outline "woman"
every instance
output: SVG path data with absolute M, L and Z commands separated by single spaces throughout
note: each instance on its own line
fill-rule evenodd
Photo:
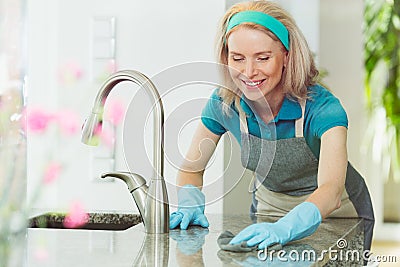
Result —
M 347 135 L 347 116 L 338 99 L 316 82 L 318 74 L 313 58 L 305 39 L 290 15 L 276 4 L 266 1 L 254 1 L 235 5 L 223 16 L 218 41 L 219 62 L 230 67 L 225 71 L 226 87 L 215 90 L 203 111 L 201 122 L 195 134 L 184 164 L 177 178 L 178 185 L 183 187 L 178 191 L 178 211 L 171 214 L 170 227 L 185 229 L 190 225 L 209 226 L 204 213 L 204 196 L 201 192 L 204 169 L 222 135 L 229 130 L 241 145 L 241 157 L 244 167 L 254 171 L 256 176 L 251 209 L 251 216 L 281 216 L 276 223 L 256 223 L 247 227 L 231 240 L 231 245 L 247 241 L 248 246 L 258 245 L 261 250 L 275 243 L 283 244 L 312 235 L 325 217 L 359 217 L 365 220 L 365 250 L 370 250 L 374 220 L 373 210 L 368 190 L 362 177 L 348 162 L 346 145 Z

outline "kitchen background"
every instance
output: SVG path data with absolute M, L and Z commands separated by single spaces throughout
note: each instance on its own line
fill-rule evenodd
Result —
M 214 61 L 214 38 L 218 21 L 228 6 L 238 1 L 208 0 L 201 1 L 185 0 L 158 1 L 118 0 L 113 1 L 41 0 L 26 0 L 26 31 L 28 35 L 27 72 L 27 102 L 30 106 L 50 110 L 71 110 L 77 113 L 80 123 L 89 113 L 95 96 L 102 82 L 111 71 L 123 69 L 135 69 L 152 78 L 180 64 L 198 61 Z M 292 14 L 303 31 L 316 57 L 319 67 L 327 72 L 324 81 L 341 100 L 349 116 L 349 159 L 364 176 L 371 191 L 377 219 L 375 236 L 377 240 L 400 241 L 398 182 L 387 185 L 387 177 L 382 177 L 379 171 L 381 162 L 372 156 L 365 141 L 365 137 L 368 121 L 364 97 L 363 35 L 362 31 L 364 2 L 360 0 L 353 1 L 339 0 L 278 1 Z M 130 169 L 147 177 L 151 177 L 151 137 L 152 126 L 146 121 L 147 113 L 140 110 L 148 108 L 147 100 L 133 84 L 120 84 L 112 93 L 108 103 L 121 103 L 128 111 L 124 124 L 135 125 L 136 132 L 128 131 L 133 136 L 124 136 L 124 125 L 114 126 L 110 123 L 106 125 L 115 137 L 115 144 L 91 148 L 80 143 L 78 133 L 65 139 L 55 129 L 41 136 L 28 136 L 28 200 L 33 194 L 34 189 L 40 180 L 43 167 L 50 158 L 56 158 L 63 162 L 63 171 L 55 183 L 43 189 L 34 207 L 52 210 L 64 210 L 71 201 L 80 201 L 87 210 L 112 210 L 137 211 L 123 182 L 110 180 L 100 180 L 99 175 L 104 171 Z M 237 143 L 227 136 L 218 147 L 216 154 L 206 173 L 205 181 L 215 181 L 211 190 L 204 192 L 210 202 L 205 211 L 211 213 L 247 213 L 250 201 L 250 194 L 246 193 L 251 176 L 240 167 Z M 164 101 L 166 112 L 166 122 L 183 103 L 197 99 L 204 101 L 215 87 L 203 85 L 184 85 L 166 94 Z M 183 155 L 187 148 L 197 120 L 195 119 L 183 127 L 176 145 Z M 166 162 L 165 178 L 170 186 L 169 193 L 172 200 L 176 198 L 173 188 L 176 170 L 173 163 Z M 128 160 L 124 158 L 123 148 L 133 150 Z M 237 184 L 232 183 L 232 177 L 239 178 L 238 174 L 244 175 Z M 213 196 L 225 194 L 222 200 Z M 170 139 L 166 131 L 166 143 Z M 131 100 L 138 104 L 132 107 Z M 202 108 L 198 105 L 198 115 Z

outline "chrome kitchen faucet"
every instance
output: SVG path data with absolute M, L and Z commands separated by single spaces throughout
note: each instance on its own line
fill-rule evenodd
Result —
M 163 105 L 159 94 L 156 88 L 149 78 L 139 72 L 131 70 L 123 70 L 112 74 L 102 85 L 96 97 L 91 114 L 84 124 L 82 131 L 82 142 L 89 145 L 98 145 L 94 136 L 101 130 L 102 116 L 102 112 L 106 99 L 113 88 L 119 83 L 125 81 L 129 81 L 134 83 L 145 89 L 154 106 L 153 116 L 154 120 L 153 157 L 153 166 L 156 172 L 151 179 L 147 187 L 145 179 L 137 174 L 126 172 L 105 173 L 101 177 L 103 178 L 109 176 L 121 179 L 127 184 L 128 188 L 132 195 L 142 217 L 146 233 L 169 233 L 169 209 L 168 196 L 165 181 L 163 177 L 164 168 L 163 135 L 164 114 Z

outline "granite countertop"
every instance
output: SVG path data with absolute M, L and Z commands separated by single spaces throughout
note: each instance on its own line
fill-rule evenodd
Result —
M 281 266 L 285 264 L 292 266 L 348 266 L 352 264 L 359 267 L 362 261 L 353 256 L 356 250 L 361 254 L 363 243 L 363 222 L 359 219 L 328 219 L 324 221 L 313 235 L 304 239 L 289 243 L 279 252 L 273 254 L 255 251 L 244 253 L 237 253 L 220 250 L 217 243 L 217 238 L 223 231 L 228 230 L 235 234 L 252 222 L 248 215 L 235 215 L 207 214 L 210 224 L 209 229 L 198 227 L 191 227 L 187 230 L 173 229 L 169 234 L 155 235 L 144 233 L 144 225 L 140 223 L 126 230 L 114 231 L 92 230 L 78 230 L 29 228 L 27 236 L 27 267 L 66 266 L 99 266 L 203 266 Z

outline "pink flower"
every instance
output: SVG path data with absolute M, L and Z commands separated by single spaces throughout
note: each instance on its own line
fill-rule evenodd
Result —
M 68 135 L 72 135 L 78 132 L 79 130 L 79 120 L 78 115 L 74 112 L 70 110 L 61 110 L 56 114 L 55 118 L 60 127 L 61 131 L 65 134 Z
M 105 144 L 106 146 L 111 147 L 114 145 L 115 140 L 114 135 L 112 131 L 102 126 L 102 124 L 98 124 L 94 131 L 94 135 L 98 138 L 99 138 L 101 142 Z
M 103 129 L 99 136 L 100 136 L 100 139 L 106 146 L 111 147 L 113 146 L 115 141 L 113 132 L 109 130 L 105 129 Z
M 85 211 L 82 204 L 79 202 L 73 202 L 70 207 L 67 215 L 64 220 L 63 225 L 67 228 L 77 228 L 87 223 L 89 219 L 89 215 Z
M 94 134 L 97 135 L 101 135 L 102 129 L 102 123 L 98 123 L 95 127 L 94 130 Z
M 108 103 L 108 108 L 106 111 L 105 117 L 110 120 L 111 123 L 116 126 L 117 125 L 121 123 L 124 117 L 125 111 L 124 103 L 122 101 L 118 100 L 113 100 Z
M 46 184 L 50 184 L 54 182 L 59 176 L 62 168 L 61 164 L 60 164 L 56 162 L 51 162 L 47 167 L 43 178 L 43 182 Z
M 32 108 L 24 109 L 23 116 L 26 122 L 27 123 L 22 126 L 26 128 L 24 130 L 32 131 L 34 133 L 42 133 L 46 130 L 48 126 L 50 121 L 54 118 L 54 116 L 43 109 L 42 109 L 38 107 L 34 107 Z

